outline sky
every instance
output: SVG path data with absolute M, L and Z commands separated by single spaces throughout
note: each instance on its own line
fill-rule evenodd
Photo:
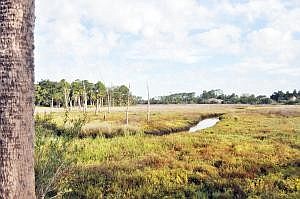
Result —
M 45 79 L 55 80 L 65 79 L 72 81 L 76 79 L 86 79 L 93 82 L 101 80 L 107 85 L 131 85 L 132 92 L 136 95 L 145 97 L 147 93 L 146 86 L 148 81 L 151 96 L 167 95 L 171 93 L 182 92 L 193 92 L 200 93 L 204 90 L 220 89 L 229 94 L 233 92 L 238 94 L 251 93 L 268 95 L 277 90 L 286 90 L 300 89 L 300 0 L 150 0 L 37 0 L 36 5 L 35 53 L 35 60 L 36 82 Z

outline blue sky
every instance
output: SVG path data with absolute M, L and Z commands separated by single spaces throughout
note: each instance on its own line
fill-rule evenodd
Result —
M 36 81 L 43 79 L 59 80 L 64 78 L 70 81 L 77 79 L 87 79 L 94 82 L 101 79 L 108 85 L 130 84 L 135 95 L 146 96 L 146 83 L 149 82 L 152 97 L 176 92 L 193 91 L 199 93 L 205 90 L 220 88 L 226 93 L 244 93 L 269 94 L 278 89 L 285 90 L 300 89 L 300 0 L 294 0 L 151 0 L 53 0 L 38 0 L 36 7 Z

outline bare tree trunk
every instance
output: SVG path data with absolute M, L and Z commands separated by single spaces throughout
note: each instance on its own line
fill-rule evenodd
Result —
M 78 103 L 79 109 L 80 111 L 82 107 L 81 104 L 81 98 L 82 97 L 78 96 Z
M 99 99 L 97 97 L 96 104 L 95 114 L 98 114 L 99 110 Z
M 103 117 L 104 121 L 106 121 L 107 117 L 107 114 L 105 110 L 104 115 L 104 119 Z
M 72 99 L 70 97 L 69 101 L 70 109 L 71 111 L 73 106 L 72 103 Z
M 53 111 L 54 104 L 53 97 L 51 99 L 51 111 Z
M 68 107 L 68 101 L 67 90 L 68 89 L 64 88 L 64 94 L 65 106 L 66 110 Z
M 84 94 L 83 98 L 84 96 L 84 112 L 88 111 L 87 110 L 87 96 L 85 84 L 83 82 L 84 92 L 83 96 Z
M 149 85 L 147 82 L 147 90 L 148 98 L 147 113 L 147 122 L 150 122 L 150 98 L 149 89 Z
M 126 117 L 126 125 L 130 124 L 129 123 L 129 110 L 130 96 L 129 98 L 130 90 L 130 83 L 129 86 L 129 90 L 127 96 L 127 102 Z
M 84 112 L 87 112 L 87 106 L 88 108 L 87 99 L 87 95 L 85 91 L 84 96 Z
M 107 95 L 107 101 L 108 109 L 108 113 L 110 113 L 111 109 L 110 105 L 111 105 L 110 99 L 111 101 L 110 97 L 110 93 L 108 90 Z
M 33 39 L 34 19 L 34 0 L 0 0 L 0 79 L 1 83 L 0 90 L 0 198 L 35 198 L 34 171 L 34 154 L 33 145 L 34 127 L 33 112 L 34 74 L 34 57 L 33 53 L 34 45 Z

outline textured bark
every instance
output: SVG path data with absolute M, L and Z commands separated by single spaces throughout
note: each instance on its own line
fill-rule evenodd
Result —
M 34 67 L 33 44 L 34 14 L 34 0 L 0 0 L 0 198 L 35 198 L 33 144 L 34 127 L 33 118 Z

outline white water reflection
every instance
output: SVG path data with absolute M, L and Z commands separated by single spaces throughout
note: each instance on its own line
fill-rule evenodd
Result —
M 189 132 L 194 132 L 204 129 L 211 127 L 217 124 L 220 120 L 219 118 L 208 118 L 210 119 L 205 119 L 201 121 L 195 126 L 191 128 L 190 128 Z

